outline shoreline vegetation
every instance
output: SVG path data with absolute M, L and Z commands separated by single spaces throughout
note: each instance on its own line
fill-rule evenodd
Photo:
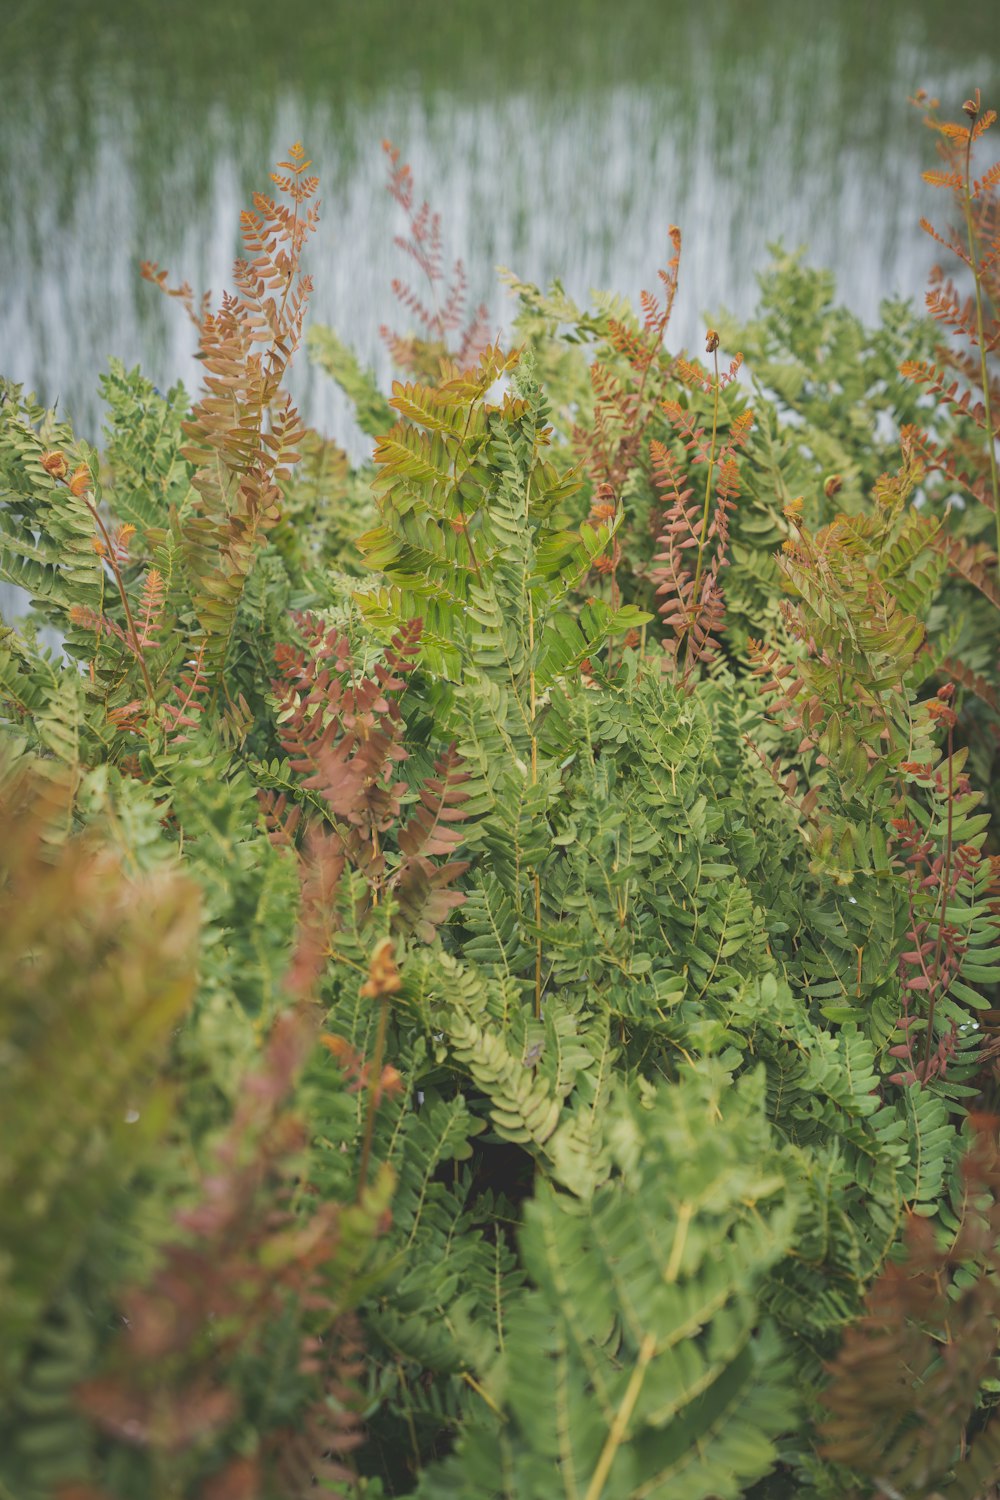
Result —
M 141 275 L 197 329 L 199 389 L 193 397 L 113 361 L 100 383 L 107 424 L 100 452 L 13 381 L 0 381 L 0 581 L 31 598 L 30 612 L 0 634 L 0 1498 L 9 1500 L 287 1500 L 302 1495 L 688 1500 L 877 1497 L 990 1500 L 1000 1484 L 996 1354 L 1000 1339 L 1000 781 L 1000 168 L 989 155 L 996 117 L 976 91 L 954 113 L 916 97 L 939 153 L 924 175 L 938 256 L 923 314 L 895 300 L 872 328 L 835 301 L 833 277 L 782 251 L 761 276 L 757 315 L 705 328 L 698 357 L 672 348 L 671 319 L 686 270 L 683 229 L 672 226 L 637 306 L 610 292 L 587 304 L 504 273 L 519 310 L 503 348 L 399 147 L 383 143 L 399 251 L 398 328 L 380 330 L 396 376 L 385 389 L 334 330 L 309 322 L 321 182 L 298 142 L 243 211 L 232 290 L 213 302 L 150 261 Z M 303 357 L 339 385 L 371 447 L 361 463 L 301 419 L 287 375 Z

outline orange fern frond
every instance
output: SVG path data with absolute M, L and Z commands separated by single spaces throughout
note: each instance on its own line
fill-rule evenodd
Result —
M 960 172 L 943 169 L 929 169 L 922 173 L 923 180 L 933 186 L 943 187 L 954 190 L 962 188 L 962 177 Z
M 995 314 L 1000 300 L 1000 201 L 994 191 L 1000 183 L 1000 162 L 976 180 L 972 174 L 972 147 L 995 122 L 996 111 L 982 109 L 979 89 L 961 107 L 971 126 L 939 120 L 933 102 L 924 122 L 941 136 L 937 146 L 945 167 L 924 173 L 925 181 L 951 191 L 960 222 L 964 222 L 964 239 L 954 229 L 946 239 L 924 220 L 920 222 L 939 244 L 952 251 L 971 274 L 972 297 L 962 301 L 939 267 L 934 268 L 928 306 L 931 312 L 951 333 L 961 334 L 969 348 L 961 354 L 949 346 L 938 351 L 938 366 L 908 360 L 901 368 L 905 376 L 925 386 L 939 404 L 959 416 L 967 416 L 984 432 L 983 451 L 996 527 L 996 551 L 1000 559 L 1000 464 L 997 457 L 997 440 L 1000 435 L 1000 383 L 991 369 L 988 356 L 1000 346 L 1000 321 Z M 944 372 L 959 370 L 967 389 Z
M 952 330 L 961 332 L 973 341 L 977 338 L 975 301 L 972 297 L 960 298 L 953 282 L 947 280 L 939 287 L 934 287 L 925 295 L 925 303 L 930 313 L 938 322 Z
M 973 198 L 978 199 L 992 191 L 995 187 L 1000 186 L 1000 161 L 998 161 L 980 178 L 975 180 L 973 184 Z
M 136 527 L 129 522 L 117 528 L 112 543 L 112 548 L 115 559 L 119 565 L 125 565 L 129 560 L 129 545 L 136 532 Z
M 993 109 L 988 109 L 982 113 L 975 123 L 972 130 L 972 141 L 975 142 L 994 124 L 997 118 L 997 112 Z
M 972 390 L 966 389 L 959 394 L 960 385 L 957 380 L 949 381 L 949 372 L 938 366 L 920 360 L 906 360 L 900 366 L 900 373 L 915 383 L 926 386 L 929 394 L 934 395 L 944 404 L 952 407 L 957 413 L 968 416 L 985 431 L 986 425 L 985 406 L 983 402 L 974 400 Z
M 658 401 L 657 392 L 648 389 L 651 372 L 660 362 L 665 374 L 662 347 L 677 292 L 681 252 L 681 231 L 670 225 L 669 238 L 673 253 L 658 274 L 663 290 L 663 300 L 650 291 L 641 292 L 642 324 L 636 328 L 615 317 L 608 320 L 608 341 L 613 351 L 625 359 L 637 381 L 631 383 L 600 358 L 591 366 L 590 375 L 595 397 L 593 420 L 589 427 L 578 426 L 572 434 L 575 447 L 597 483 L 608 483 L 620 495 L 639 454 Z
M 187 442 L 182 452 L 195 469 L 192 484 L 200 500 L 182 528 L 187 564 L 195 583 L 194 604 L 208 649 L 206 664 L 217 671 L 224 660 L 243 586 L 266 534 L 279 520 L 281 492 L 304 429 L 282 381 L 301 339 L 306 306 L 312 283 L 300 270 L 302 249 L 318 223 L 318 208 L 310 202 L 318 185 L 298 142 L 273 178 L 291 203 L 278 202 L 260 192 L 253 196 L 253 208 L 240 215 L 247 258 L 235 261 L 236 295 L 226 293 L 214 314 L 203 299 L 201 317 L 197 317 L 189 287 L 169 288 L 165 272 L 148 263 L 143 274 L 166 292 L 179 298 L 199 324 L 199 354 L 205 373 L 205 390 L 183 427 Z
M 162 620 L 164 604 L 164 583 L 161 573 L 154 568 L 149 570 L 144 581 L 139 603 L 139 617 L 138 621 L 139 643 L 142 647 L 156 644 L 154 637 Z
M 143 279 L 154 285 L 167 296 L 179 300 L 189 319 L 200 332 L 205 320 L 209 314 L 212 295 L 206 291 L 196 306 L 193 290 L 186 281 L 173 288 L 168 283 L 168 270 L 160 268 L 157 262 L 145 260 L 140 263 L 140 274 Z
M 98 638 L 104 635 L 113 637 L 121 642 L 134 655 L 138 655 L 136 647 L 130 637 L 122 627 L 102 613 L 83 605 L 72 605 L 68 613 L 70 622 L 85 629 L 93 630 Z

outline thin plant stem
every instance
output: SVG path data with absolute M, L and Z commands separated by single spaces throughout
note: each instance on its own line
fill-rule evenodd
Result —
M 467 1371 L 462 1371 L 462 1378 L 471 1389 L 476 1392 L 486 1404 L 501 1421 L 505 1420 L 501 1409 L 490 1395 L 476 1379 Z
M 713 350 L 714 372 L 712 430 L 701 527 L 691 597 L 691 628 L 697 617 L 699 601 L 698 591 L 703 572 L 704 555 L 708 532 L 712 487 L 716 456 L 720 394 L 720 382 L 717 340 Z M 692 636 L 690 627 L 685 638 L 685 680 L 693 664 L 691 640 Z
M 364 1135 L 358 1177 L 358 1201 L 362 1198 L 366 1185 L 372 1146 L 378 1089 L 381 1078 L 386 1045 L 389 1005 L 388 997 L 381 997 L 379 1004 L 379 1012 L 374 1052 L 369 1068 Z
M 616 1455 L 623 1442 L 643 1385 L 648 1367 L 656 1352 L 657 1344 L 655 1336 L 648 1332 L 641 1343 L 636 1362 L 621 1402 L 615 1414 L 603 1448 L 585 1494 L 585 1500 L 599 1500 L 604 1488 Z M 685 1202 L 680 1206 L 674 1240 L 663 1279 L 669 1284 L 676 1282 L 680 1269 L 689 1226 L 693 1212 L 692 1205 Z
M 482 574 L 471 535 L 468 528 L 469 519 L 464 509 L 459 486 L 458 469 L 459 455 L 466 455 L 465 445 L 473 415 L 474 407 L 470 406 L 462 436 L 455 451 L 452 473 L 452 485 L 456 502 L 459 510 L 461 529 L 464 536 L 472 565 L 479 587 L 483 586 Z
M 147 693 L 150 699 L 155 697 L 154 691 L 147 667 L 122 577 L 115 555 L 112 541 L 97 508 L 86 494 L 84 500 L 101 534 L 106 546 L 106 555 L 113 574 L 124 609 L 134 652 L 140 667 Z
M 947 744 L 948 766 L 947 821 L 944 880 L 942 884 L 941 905 L 932 969 L 933 981 L 929 996 L 924 1058 L 924 1077 L 927 1078 L 933 1042 L 933 1026 L 941 976 L 940 965 L 943 942 L 943 932 L 947 919 L 947 907 L 950 896 L 953 835 L 953 782 L 954 778 L 953 761 L 954 748 L 953 739 L 953 726 L 949 724 Z
M 692 593 L 692 600 L 697 604 L 698 586 L 702 577 L 704 553 L 708 531 L 711 496 L 716 454 L 720 392 L 718 352 L 717 348 L 713 351 L 714 371 L 712 431 L 701 528 Z
M 971 164 L 972 132 L 970 128 L 966 145 L 964 180 L 962 200 L 967 236 L 970 266 L 973 271 L 977 330 L 987 443 L 996 532 L 998 567 L 1000 571 L 1000 476 L 997 458 L 997 436 L 994 430 L 991 406 L 991 389 L 986 357 L 982 287 L 982 273 L 977 254 L 975 234 L 972 215 Z
M 614 1419 L 585 1495 L 585 1500 L 599 1500 L 602 1493 L 616 1455 L 623 1441 L 643 1384 L 648 1366 L 656 1351 L 656 1341 L 654 1335 L 648 1333 L 644 1338 L 627 1387 Z
M 537 692 L 535 666 L 535 626 L 533 601 L 529 582 L 527 589 L 529 652 L 529 702 L 531 741 L 531 763 L 530 770 L 532 787 L 537 786 L 537 738 L 535 722 L 537 710 Z M 536 869 L 533 873 L 534 914 L 536 928 L 533 1014 L 537 1020 L 541 1016 L 542 974 L 541 897 L 540 878 Z M 530 495 L 531 473 L 530 469 L 525 487 L 525 526 L 530 525 Z

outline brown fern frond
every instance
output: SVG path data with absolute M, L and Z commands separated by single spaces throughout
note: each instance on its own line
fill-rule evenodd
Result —
M 306 1497 L 317 1488 L 333 1490 L 353 1481 L 351 1470 L 340 1461 L 364 1441 L 359 1411 L 362 1379 L 364 1373 L 363 1348 L 360 1326 L 354 1314 L 343 1314 L 309 1359 L 321 1372 L 322 1391 L 294 1428 L 277 1432 L 269 1438 L 268 1447 L 273 1456 L 274 1473 L 282 1495 Z
M 352 1389 L 358 1365 L 357 1330 L 336 1299 L 349 1296 L 350 1255 L 344 1258 L 341 1204 L 328 1201 L 293 1211 L 295 1179 L 307 1139 L 303 1123 L 287 1109 L 292 1090 L 316 1039 L 316 1020 L 302 1007 L 278 1017 L 261 1060 L 238 1094 L 240 1102 L 194 1204 L 175 1214 L 177 1236 L 162 1249 L 157 1268 L 145 1283 L 128 1288 L 122 1299 L 123 1324 L 104 1373 L 78 1390 L 79 1405 L 111 1440 L 157 1453 L 162 1473 L 176 1462 L 186 1465 L 200 1446 L 215 1495 L 273 1466 L 298 1475 L 308 1453 L 318 1465 L 310 1479 L 323 1472 L 324 1454 L 311 1451 L 322 1431 L 326 1454 L 344 1453 L 359 1437 Z M 268 1358 L 269 1332 L 284 1321 L 293 1303 L 307 1314 L 299 1351 L 299 1376 L 319 1387 L 301 1430 L 263 1432 L 260 1453 L 249 1464 L 233 1456 L 232 1431 L 243 1415 L 238 1373 L 241 1360 Z M 378 1221 L 362 1209 L 369 1223 L 355 1226 L 374 1239 Z M 202 1446 L 210 1437 L 216 1446 L 210 1454 Z M 321 1430 L 320 1407 L 329 1411 Z
M 994 410 L 1000 395 L 1000 377 L 988 371 L 985 386 L 982 377 L 977 337 L 968 349 L 952 346 L 942 347 L 939 351 L 939 358 L 942 365 L 958 375 L 971 388 L 983 391 L 988 385 L 991 403 Z M 984 336 L 982 348 L 987 354 L 991 353 L 1000 333 L 1000 325 L 994 320 L 984 315 Z
M 188 737 L 186 731 L 197 728 L 210 693 L 210 685 L 205 664 L 206 646 L 204 640 L 200 645 L 196 656 L 187 663 L 187 669 L 181 676 L 174 688 L 176 703 L 163 703 L 162 712 L 168 736 L 175 744 L 183 743 Z
M 955 658 L 948 656 L 941 661 L 941 668 L 952 679 L 971 692 L 1000 716 L 1000 693 L 987 679 Z
M 975 423 L 985 430 L 985 408 L 982 402 L 974 400 L 972 391 L 968 388 L 959 393 L 959 384 L 957 380 L 949 382 L 949 372 L 941 367 L 920 360 L 907 360 L 900 365 L 900 374 L 917 384 L 926 386 L 929 394 L 937 397 L 940 402 L 953 408 L 957 413 L 970 416 Z
M 973 142 L 977 141 L 996 121 L 997 117 L 997 112 L 991 108 L 982 112 L 977 119 L 972 129 L 972 133 L 971 138 Z
M 443 317 L 435 310 L 430 310 L 410 286 L 400 278 L 394 278 L 391 283 L 391 289 L 403 308 L 412 313 L 427 330 L 433 329 L 443 334 L 444 328 Z
M 465 820 L 466 775 L 454 744 L 435 761 L 434 774 L 420 787 L 417 807 L 404 825 L 400 818 L 407 784 L 395 778 L 395 767 L 409 756 L 404 744 L 403 694 L 419 653 L 422 625 L 417 619 L 400 628 L 368 677 L 354 672 L 350 644 L 338 631 L 309 616 L 295 617 L 306 646 L 278 645 L 275 656 L 280 675 L 271 684 L 277 697 L 280 741 L 314 812 L 307 815 L 283 792 L 261 794 L 261 804 L 271 841 L 287 848 L 303 833 L 302 850 L 314 861 L 329 889 L 320 899 L 309 894 L 317 879 L 303 872 L 303 911 L 316 913 L 304 926 L 318 935 L 310 952 L 326 951 L 321 919 L 328 937 L 333 908 L 332 891 L 348 863 L 364 875 L 376 900 L 382 888 L 395 892 L 401 926 L 428 942 L 440 921 L 465 898 L 449 887 L 468 867 L 460 862 L 437 863 L 435 857 L 453 855 L 462 837 L 455 825 Z M 387 840 L 395 838 L 399 859 L 386 862 Z M 315 815 L 319 807 L 325 808 L 325 822 Z
M 970 544 L 945 531 L 938 531 L 931 545 L 946 558 L 952 570 L 986 597 L 996 608 L 1000 609 L 1000 590 L 996 578 L 996 557 L 992 550 L 983 544 Z
M 625 377 L 600 358 L 591 367 L 590 376 L 594 394 L 593 414 L 589 425 L 577 425 L 571 436 L 582 463 L 589 471 L 596 485 L 595 508 L 600 506 L 606 493 L 620 497 L 637 462 L 658 402 L 660 381 L 649 382 L 654 368 L 663 376 L 670 365 L 664 358 L 662 346 L 676 297 L 682 244 L 680 230 L 672 225 L 669 230 L 672 254 L 658 275 L 663 290 L 662 298 L 645 289 L 641 295 L 642 322 L 636 326 L 613 317 L 608 320 L 608 342 L 612 350 L 627 362 L 629 369 Z M 619 526 L 610 554 L 595 559 L 594 569 L 609 578 L 612 609 L 618 607 L 620 596 L 617 574 L 623 554 L 624 530 Z
M 967 265 L 970 264 L 967 250 L 958 238 L 957 234 L 953 231 L 946 237 L 942 235 L 928 219 L 921 217 L 918 226 L 936 242 L 953 253 Z
M 258 789 L 257 797 L 264 819 L 265 827 L 270 841 L 275 848 L 294 848 L 296 834 L 302 818 L 302 808 L 300 804 L 290 800 L 287 793 L 277 793 L 271 789 Z
M 409 859 L 418 855 L 451 854 L 461 841 L 462 835 L 454 825 L 463 821 L 466 816 L 462 806 L 469 798 L 463 786 L 469 779 L 469 774 L 461 769 L 462 762 L 454 742 L 434 763 L 434 775 L 426 780 L 420 790 L 420 805 L 399 832 L 398 841 L 401 850 Z
M 450 862 L 443 865 L 436 865 L 423 855 L 416 855 L 401 867 L 393 886 L 399 909 L 401 925 L 421 941 L 431 943 L 439 925 L 445 920 L 451 911 L 464 902 L 465 895 L 448 887 L 468 869 L 468 862 Z
M 305 1002 L 312 996 L 328 960 L 333 935 L 340 924 L 336 894 L 347 863 L 348 854 L 343 837 L 338 830 L 322 827 L 314 820 L 307 825 L 298 862 L 300 893 L 299 922 L 295 949 L 285 982 L 286 990 L 293 999 Z M 283 819 L 282 834 L 290 840 L 298 820 L 293 814 L 286 815 L 275 807 L 271 816 Z
M 947 476 L 950 481 L 972 499 L 991 509 L 993 501 L 989 489 L 989 477 L 983 453 L 978 447 L 953 442 L 950 448 L 933 440 L 923 429 L 907 424 L 900 429 L 901 443 L 908 443 L 924 464 L 927 471 L 937 471 Z
M 661 345 L 669 323 L 677 293 L 682 246 L 682 235 L 678 226 L 672 224 L 667 231 L 673 253 L 669 258 L 665 267 L 658 270 L 658 277 L 664 289 L 664 299 L 663 304 L 653 292 L 641 291 L 640 302 L 644 316 L 644 328 L 656 341 L 657 346 Z
M 300 271 L 301 254 L 318 221 L 318 209 L 310 203 L 318 184 L 298 143 L 273 177 L 291 203 L 282 203 L 258 192 L 240 222 L 248 258 L 235 261 L 236 295 L 225 293 L 215 314 L 204 303 L 199 323 L 199 356 L 205 372 L 205 390 L 183 427 L 187 442 L 182 453 L 195 468 L 192 484 L 200 500 L 182 527 L 187 563 L 195 584 L 195 606 L 208 650 L 206 662 L 217 671 L 225 656 L 243 586 L 266 534 L 279 520 L 281 493 L 304 429 L 282 381 L 300 340 L 311 281 Z M 165 273 L 150 265 L 143 273 L 165 291 L 178 296 L 194 316 L 190 288 L 168 288 Z
M 468 288 L 465 266 L 460 257 L 454 261 L 449 279 L 445 274 L 441 218 L 426 201 L 416 207 L 412 172 L 408 164 L 401 164 L 399 150 L 388 141 L 381 142 L 389 163 L 388 191 L 407 217 L 407 233 L 394 236 L 394 243 L 420 269 L 430 295 L 430 305 L 404 280 L 395 277 L 390 286 L 399 303 L 414 316 L 421 329 L 419 337 L 402 337 L 384 324 L 379 330 L 396 366 L 435 379 L 438 363 L 453 354 L 463 364 L 474 358 L 489 343 L 487 309 L 482 303 L 463 328 Z M 459 332 L 457 348 L 450 352 L 447 338 Z
M 608 324 L 610 342 L 615 350 L 625 358 L 638 373 L 643 373 L 655 356 L 655 350 L 647 339 L 645 325 L 639 332 L 629 327 L 618 319 L 610 318 Z
M 68 613 L 68 618 L 72 624 L 94 631 L 95 635 L 99 638 L 103 635 L 112 636 L 119 641 L 130 651 L 137 654 L 132 641 L 125 631 L 115 622 L 102 613 L 83 605 L 72 605 Z
M 119 566 L 123 566 L 129 562 L 129 545 L 136 532 L 136 527 L 129 522 L 117 528 L 112 541 L 112 551 L 115 559 Z
M 706 433 L 694 414 L 678 402 L 664 401 L 661 407 L 676 428 L 689 458 L 686 472 L 665 444 L 653 439 L 650 446 L 653 482 L 666 504 L 651 574 L 661 620 L 674 639 L 671 648 L 677 661 L 683 647 L 685 654 L 685 679 L 698 661 L 708 661 L 716 654 L 725 617 L 725 603 L 720 574 L 728 564 L 729 520 L 740 491 L 736 452 L 747 442 L 754 417 L 749 410 L 737 415 L 720 444 L 715 419 L 711 433 Z M 703 502 L 694 501 L 692 487 L 685 483 L 691 468 L 700 463 L 708 465 Z M 716 404 L 721 390 L 721 379 L 712 385 Z
M 958 1231 L 949 1244 L 940 1248 L 931 1222 L 913 1214 L 907 1223 L 905 1260 L 888 1265 L 869 1290 L 862 1317 L 849 1327 L 840 1352 L 830 1367 L 830 1382 L 822 1399 L 829 1413 L 821 1429 L 824 1455 L 875 1479 L 886 1494 L 924 1494 L 945 1488 L 948 1474 L 956 1468 L 970 1480 L 954 1493 L 985 1493 L 973 1476 L 997 1472 L 997 1430 L 992 1422 L 975 1437 L 978 1393 L 993 1366 L 1000 1325 L 997 1246 L 1000 1241 L 1000 1189 L 995 1120 L 976 1119 L 975 1136 L 963 1162 L 964 1187 Z
M 278 645 L 275 658 L 282 676 L 272 683 L 279 702 L 280 738 L 292 769 L 302 776 L 304 788 L 316 792 L 326 805 L 332 818 L 366 830 L 368 837 L 389 827 L 398 815 L 403 784 L 387 780 L 391 767 L 407 755 L 402 746 L 403 723 L 397 700 L 387 695 L 403 687 L 401 673 L 411 669 L 410 640 L 395 636 L 385 666 L 379 664 L 373 677 L 353 683 L 347 674 L 350 658 L 349 643 L 337 631 L 308 616 L 297 619 L 309 650 Z
M 463 319 L 468 286 L 467 277 L 463 261 L 459 259 L 455 262 L 452 281 L 445 296 L 441 311 L 442 322 L 445 329 L 450 331 L 459 327 Z
M 953 282 L 948 279 L 939 287 L 934 287 L 926 294 L 925 301 L 928 310 L 935 319 L 950 330 L 960 332 L 974 342 L 977 338 L 975 301 L 970 297 L 960 298 Z
M 965 232 L 962 238 L 954 229 L 946 239 L 923 219 L 922 226 L 941 244 L 954 253 L 971 275 L 972 296 L 968 302 L 961 300 L 939 267 L 934 269 L 928 303 L 930 311 L 949 332 L 963 337 L 968 348 L 958 352 L 952 345 L 939 350 L 937 366 L 908 360 L 901 371 L 935 396 L 939 405 L 960 416 L 968 416 L 984 434 L 982 447 L 996 529 L 996 552 L 1000 561 L 1000 463 L 997 456 L 997 439 L 1000 435 L 1000 384 L 988 356 L 1000 346 L 1000 289 L 997 272 L 1000 261 L 1000 201 L 995 190 L 1000 184 L 1000 163 L 976 180 L 972 173 L 972 146 L 994 122 L 995 111 L 981 109 L 979 90 L 961 106 L 970 126 L 938 119 L 936 100 L 924 120 L 941 137 L 937 146 L 945 167 L 925 174 L 925 180 L 950 190 Z M 959 371 L 962 380 L 951 380 L 944 370 Z
M 943 187 L 953 190 L 962 188 L 963 182 L 961 173 L 955 170 L 941 169 L 928 169 L 921 174 L 923 178 L 929 185 Z
M 456 353 L 456 359 L 460 366 L 469 365 L 482 351 L 490 346 L 494 338 L 493 330 L 490 322 L 489 311 L 485 303 L 480 303 L 477 307 L 474 315 L 468 322 L 464 331 Z
M 692 487 L 686 484 L 687 473 L 665 444 L 659 440 L 653 439 L 650 444 L 650 452 L 652 460 L 652 477 L 665 505 L 670 508 L 684 508 L 694 493 Z
M 680 356 L 675 362 L 675 373 L 682 384 L 694 389 L 699 389 L 708 394 L 715 390 L 715 376 L 711 374 L 697 361 L 690 361 Z M 737 354 L 730 363 L 728 369 L 719 375 L 719 390 L 723 390 L 735 381 L 743 364 L 743 354 Z

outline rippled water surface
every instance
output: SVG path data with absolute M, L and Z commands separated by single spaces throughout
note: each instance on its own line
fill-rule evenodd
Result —
M 400 225 L 385 186 L 381 138 L 394 139 L 443 218 L 448 248 L 467 262 L 473 296 L 485 299 L 500 330 L 511 307 L 494 274 L 499 263 L 541 283 L 557 275 L 575 297 L 598 285 L 636 294 L 663 261 L 668 224 L 683 226 L 685 249 L 673 344 L 695 343 L 706 309 L 750 311 L 769 242 L 808 243 L 813 260 L 834 267 L 845 300 L 868 316 L 887 293 L 919 294 L 932 256 L 916 221 L 935 204 L 919 176 L 933 145 L 905 97 L 924 85 L 955 110 L 976 83 L 990 101 L 1000 95 L 1000 34 L 994 1 L 812 5 L 811 0 L 634 0 L 483 4 L 470 0 L 362 0 L 279 8 L 254 1 L 7 0 L 0 23 L 0 368 L 68 411 L 88 438 L 100 440 L 95 380 L 111 354 L 142 366 L 160 384 L 196 377 L 186 319 L 137 277 L 138 260 L 152 257 L 197 288 L 226 286 L 240 207 L 292 140 L 303 139 L 322 179 L 323 221 L 309 261 L 316 285 L 312 317 L 332 324 L 385 375 L 378 325 L 397 317 L 388 283 L 402 268 L 391 238 Z M 351 439 L 336 393 L 301 360 L 296 385 L 312 421 Z

